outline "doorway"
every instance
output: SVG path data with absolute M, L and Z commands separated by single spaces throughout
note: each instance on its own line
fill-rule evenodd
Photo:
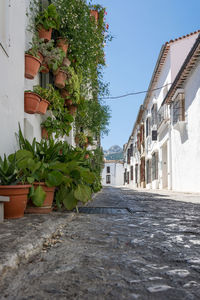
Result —
M 168 187 L 168 149 L 167 144 L 166 142 L 162 148 L 162 187 L 163 189 L 167 189 Z

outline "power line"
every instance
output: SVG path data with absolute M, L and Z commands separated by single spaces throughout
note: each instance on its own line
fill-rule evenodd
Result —
M 169 83 L 167 84 L 162 86 L 154 89 L 143 91 L 136 92 L 124 94 L 125 95 L 117 96 L 109 97 L 101 98 L 104 100 L 113 99 L 117 99 L 126 97 L 145 93 L 152 91 L 158 90 L 163 88 L 164 87 L 172 84 L 173 83 Z

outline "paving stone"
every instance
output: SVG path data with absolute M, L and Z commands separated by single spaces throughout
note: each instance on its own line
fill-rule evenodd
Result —
M 165 300 L 200 299 L 200 249 L 199 245 L 200 235 L 200 226 L 199 222 L 200 204 L 183 201 L 171 198 L 169 194 L 138 191 L 116 188 L 106 188 L 97 195 L 94 202 L 88 203 L 88 207 L 102 207 L 129 208 L 128 213 L 115 214 L 101 213 L 80 213 L 62 227 L 62 234 L 53 237 L 44 244 L 41 252 L 30 258 L 28 262 L 21 263 L 17 269 L 7 273 L 0 285 L 0 291 L 1 299 L 21 300 L 26 299 L 58 299 L 103 300 L 140 299 Z M 4 238 L 8 240 L 12 237 L 7 232 L 0 232 Z M 43 229 L 35 224 L 35 231 Z

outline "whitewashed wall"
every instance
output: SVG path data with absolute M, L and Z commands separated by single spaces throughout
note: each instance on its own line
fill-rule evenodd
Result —
M 25 0 L 12 0 L 11 5 L 8 9 L 8 17 L 6 20 L 8 26 L 7 37 L 9 40 L 9 46 L 6 54 L 0 45 L 0 117 L 0 155 L 8 154 L 14 151 L 17 147 L 15 133 L 18 132 L 18 123 L 19 121 L 23 130 L 24 116 L 24 56 L 25 34 Z
M 122 186 L 124 182 L 124 173 L 123 164 L 118 162 L 105 162 L 104 168 L 102 172 L 102 185 L 107 186 L 105 185 L 118 186 Z M 106 183 L 106 175 L 110 175 L 111 177 L 111 183 L 109 184 Z M 110 167 L 110 173 L 107 173 L 107 167 Z
M 172 127 L 171 137 L 172 151 L 172 189 L 177 191 L 196 192 L 200 192 L 200 116 L 200 62 L 196 69 L 192 73 L 186 82 L 184 90 L 185 92 L 185 99 L 186 121 L 186 126 L 183 131 L 175 130 L 173 126 Z

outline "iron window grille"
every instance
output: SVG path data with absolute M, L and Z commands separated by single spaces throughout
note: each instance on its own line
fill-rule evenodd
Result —
M 154 180 L 158 179 L 158 152 L 154 152 L 152 156 L 152 180 Z
M 172 105 L 173 121 L 173 125 L 180 121 L 185 121 L 185 100 L 184 95 L 183 93 L 179 93 L 176 98 Z

